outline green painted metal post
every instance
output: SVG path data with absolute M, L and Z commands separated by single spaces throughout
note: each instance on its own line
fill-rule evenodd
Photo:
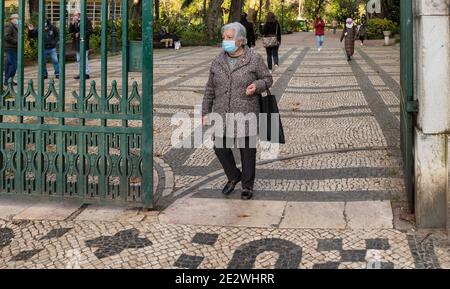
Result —
M 85 106 L 84 104 L 86 97 L 86 41 L 87 9 L 86 0 L 81 0 L 80 3 L 80 52 L 79 50 L 80 58 L 80 68 L 79 70 L 80 80 L 79 107 L 78 106 L 79 112 L 84 113 L 85 111 Z M 80 157 L 79 166 L 78 165 L 79 170 L 78 185 L 79 187 L 78 192 L 80 196 L 85 196 L 86 192 L 86 188 L 85 165 L 86 160 L 85 153 L 86 155 L 85 133 L 81 132 L 80 131 L 78 141 L 78 153 Z M 84 126 L 85 124 L 85 119 L 81 118 L 81 125 Z
M 44 103 L 44 80 L 43 69 L 46 64 L 46 60 L 44 56 L 45 38 L 45 33 L 44 29 L 45 23 L 45 0 L 39 0 L 38 35 L 38 96 L 36 100 L 36 110 L 42 110 Z M 42 171 L 43 158 L 40 156 L 45 149 L 42 144 L 42 131 L 40 130 L 35 132 L 37 136 L 35 144 L 38 157 L 36 165 L 37 165 L 37 169 L 35 173 L 35 179 L 37 191 L 44 191 L 43 182 L 44 176 Z M 38 124 L 43 124 L 43 117 L 38 117 Z
M 153 125 L 153 21 L 152 0 L 143 0 L 142 5 L 142 9 L 143 13 L 142 18 L 143 63 L 142 78 L 142 99 L 143 121 L 142 166 L 142 174 L 144 202 L 144 205 L 149 208 L 153 207 Z
M 0 41 L 0 94 L 3 93 L 4 73 L 4 41 Z M 0 30 L 3 34 L 4 29 L 5 17 L 5 12 L 4 8 L 5 2 L 4 0 L 0 0 Z
M 60 67 L 59 80 L 58 108 L 58 112 L 62 113 L 65 112 L 65 85 L 66 71 L 65 67 L 66 39 L 66 0 L 60 0 L 60 15 L 59 32 L 60 36 L 59 49 L 59 63 Z M 62 157 L 58 157 L 58 167 L 60 168 L 57 172 L 57 192 L 63 197 L 65 193 L 65 180 L 63 171 L 64 165 L 64 161 Z M 59 140 L 57 147 L 57 152 L 58 156 L 62 156 L 64 152 L 64 144 L 63 140 L 64 134 L 63 132 L 57 132 Z M 62 116 L 59 119 L 59 126 L 65 126 L 65 120 Z
M 129 25 L 128 20 L 128 0 L 124 0 L 122 3 L 122 89 L 121 108 L 121 112 L 126 113 L 128 112 L 128 46 L 128 29 Z M 122 165 L 122 172 L 120 186 L 120 191 L 123 197 L 127 196 L 130 188 L 129 187 L 127 177 L 128 160 L 126 158 Z M 129 153 L 128 139 L 126 135 L 121 135 L 120 148 L 122 156 L 127 156 Z M 122 127 L 128 127 L 128 121 L 122 120 Z
M 18 34 L 18 51 L 17 74 L 17 92 L 15 100 L 15 106 L 19 111 L 23 110 L 24 81 L 24 32 L 25 6 L 25 0 L 19 0 L 19 11 Z M 16 189 L 18 193 L 24 193 L 24 175 L 23 166 L 24 168 L 23 159 L 23 131 L 19 129 L 15 132 L 16 136 L 16 149 L 17 155 L 15 169 L 15 175 Z M 23 116 L 18 116 L 17 119 L 18 123 L 23 123 Z
M 80 63 L 79 67 L 80 83 L 79 105 L 78 109 L 82 111 L 79 112 L 84 112 L 84 107 L 83 102 L 86 96 L 86 64 L 87 66 L 86 59 L 86 26 L 87 14 L 86 16 L 87 9 L 86 4 L 86 0 L 81 0 L 80 3 L 80 49 L 79 47 Z
M 24 23 L 25 15 L 25 0 L 19 0 L 19 10 L 18 33 L 18 51 L 17 74 L 17 80 L 18 85 L 17 89 L 16 104 L 21 110 L 23 106 L 22 102 L 24 91 L 24 48 L 25 50 L 24 43 L 24 31 L 25 27 Z
M 58 112 L 65 112 L 65 85 L 66 71 L 65 67 L 66 61 L 65 62 L 66 46 L 66 6 L 67 0 L 60 0 L 60 14 L 59 37 L 60 38 L 59 45 L 59 66 L 60 64 L 59 82 L 58 108 Z M 64 125 L 64 118 L 60 118 L 59 121 L 60 125 Z
M 108 11 L 108 0 L 102 0 L 102 4 L 101 25 L 102 28 L 101 33 L 101 85 L 100 110 L 102 112 L 106 111 L 107 85 L 107 63 L 108 59 L 107 52 L 107 15 L 106 11 Z M 100 193 L 103 197 L 106 193 L 107 187 L 107 182 L 105 166 L 107 151 L 106 142 L 106 134 L 101 134 L 99 137 L 99 146 L 100 164 L 99 169 L 100 171 L 98 183 Z M 101 126 L 106 127 L 106 119 L 101 120 Z
M 107 18 L 108 0 L 102 0 L 101 7 L 102 12 L 101 17 L 101 28 L 102 26 L 101 33 L 101 93 L 100 110 L 104 112 L 106 102 L 105 102 L 107 95 L 107 38 Z
M 414 100 L 413 89 L 413 65 L 414 61 L 413 54 L 413 16 L 412 1 L 402 1 L 400 9 L 401 15 L 401 23 L 400 27 L 401 39 L 401 68 L 401 126 L 401 147 L 403 156 L 403 160 L 405 184 L 405 190 L 407 194 L 410 212 L 414 212 L 414 201 L 415 197 L 414 188 L 414 156 L 413 158 L 414 140 L 413 132 L 414 126 L 414 116 L 413 111 L 408 107 L 413 107 Z
M 42 110 L 42 106 L 44 91 L 44 87 L 43 68 L 45 64 L 44 53 L 44 48 L 45 46 L 44 41 L 45 9 L 45 0 L 39 0 L 39 5 L 38 28 L 38 99 L 36 103 L 36 107 L 38 110 Z
M 124 0 L 122 3 L 122 94 L 121 111 L 126 111 L 127 100 L 128 96 L 128 0 Z M 122 125 L 126 125 L 125 123 Z

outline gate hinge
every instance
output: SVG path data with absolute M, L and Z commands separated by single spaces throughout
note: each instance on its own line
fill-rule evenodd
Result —
M 413 100 L 411 101 L 407 101 L 406 104 L 406 111 L 409 112 L 418 112 L 419 110 L 419 104 L 418 100 Z

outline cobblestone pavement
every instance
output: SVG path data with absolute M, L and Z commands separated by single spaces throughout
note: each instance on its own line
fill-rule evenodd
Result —
M 0 268 L 439 268 L 449 260 L 437 259 L 432 239 L 424 237 L 419 239 L 417 235 L 402 233 L 394 229 L 376 230 L 283 229 L 271 228 L 244 228 L 207 226 L 165 225 L 146 222 L 126 222 L 60 221 L 23 221 L 14 222 L 0 221 Z
M 237 193 L 223 199 L 219 191 L 226 180 L 212 150 L 206 148 L 192 149 L 174 149 L 171 144 L 172 131 L 177 127 L 171 123 L 172 116 L 179 111 L 193 116 L 195 106 L 201 103 L 211 60 L 221 49 L 210 47 L 188 47 L 179 51 L 159 50 L 155 51 L 154 115 L 154 134 L 155 166 L 159 176 L 157 187 L 157 211 L 136 213 L 126 220 L 95 221 L 81 218 L 83 209 L 61 220 L 29 220 L 16 217 L 0 218 L 0 268 L 387 268 L 450 268 L 450 253 L 441 232 L 415 232 L 409 215 L 404 213 L 405 201 L 399 145 L 399 47 L 383 47 L 377 42 L 356 49 L 354 61 L 347 63 L 342 47 L 335 36 L 329 35 L 321 52 L 314 49 L 314 37 L 310 32 L 284 36 L 280 52 L 280 68 L 273 73 L 275 82 L 272 92 L 278 97 L 287 143 L 279 147 L 279 154 L 272 159 L 261 143 L 258 149 L 257 176 L 254 199 L 246 202 L 240 200 Z M 110 72 L 120 74 L 120 61 L 111 57 Z M 99 72 L 99 60 L 92 60 L 93 79 Z M 129 79 L 139 81 L 139 76 L 132 74 Z M 263 48 L 257 48 L 258 52 L 265 55 Z

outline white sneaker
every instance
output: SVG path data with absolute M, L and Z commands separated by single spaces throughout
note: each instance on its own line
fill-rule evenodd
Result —
M 319 53 L 321 51 L 321 47 L 319 47 L 318 49 Z
M 278 71 L 279 66 L 278 65 L 274 65 L 272 70 L 274 73 L 277 69 Z
M 272 75 L 272 70 L 270 70 L 269 71 Z
M 362 46 L 365 44 L 361 43 L 361 47 Z

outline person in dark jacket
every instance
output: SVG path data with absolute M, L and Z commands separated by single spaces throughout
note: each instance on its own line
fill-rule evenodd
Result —
M 346 23 L 340 39 L 341 43 L 345 37 L 345 48 L 347 56 L 347 60 L 351 62 L 351 56 L 353 56 L 354 52 L 354 47 L 355 41 L 357 34 L 357 32 L 352 19 L 351 18 L 347 18 Z
M 59 65 L 57 52 L 56 47 L 59 41 L 59 36 L 57 28 L 54 25 L 53 26 L 48 18 L 45 23 L 44 34 L 44 60 L 43 73 L 44 79 L 48 79 L 48 74 L 46 61 L 48 57 L 50 57 L 53 65 L 55 74 L 55 78 L 59 79 Z M 29 37 L 34 38 L 38 37 L 38 28 L 35 28 L 32 24 L 28 24 L 29 33 Z
M 72 19 L 69 28 L 69 33 L 73 34 L 72 35 L 73 43 L 73 48 L 76 52 L 77 62 L 79 66 L 80 60 L 80 11 L 74 11 Z M 89 38 L 93 33 L 93 29 L 91 20 L 86 16 L 84 16 L 86 20 L 86 29 L 85 34 L 86 40 L 85 38 L 86 46 L 85 44 L 86 50 L 86 69 L 85 73 L 86 75 L 86 79 L 90 79 L 90 71 L 88 59 L 89 51 Z M 80 76 L 73 77 L 78 80 L 80 77 Z
M 253 24 L 248 21 L 247 18 L 247 13 L 242 13 L 241 17 L 240 22 L 246 29 L 247 35 L 247 46 L 251 48 L 256 46 L 256 40 Z
M 364 40 L 366 39 L 367 35 L 367 23 L 364 17 L 363 16 L 361 23 L 358 28 L 357 37 L 361 42 L 361 46 L 365 45 L 364 44 Z
M 9 80 L 11 80 L 13 85 L 17 85 L 13 80 L 15 76 L 17 69 L 17 53 L 18 31 L 18 20 L 19 16 L 16 14 L 12 14 L 10 17 L 10 22 L 7 26 L 5 30 L 4 39 L 4 44 L 6 55 L 5 76 L 4 80 L 4 84 L 7 85 Z
M 319 14 L 314 22 L 315 33 L 316 37 L 317 47 L 318 51 L 320 51 L 324 42 L 324 39 L 325 23 L 320 16 Z
M 278 68 L 279 60 L 278 53 L 279 47 L 281 43 L 281 28 L 279 23 L 274 13 L 270 12 L 267 15 L 266 22 L 263 29 L 263 36 L 265 37 L 276 36 L 278 41 L 278 45 L 271 47 L 266 47 L 267 59 L 268 67 L 271 72 Z M 272 66 L 272 58 L 274 63 L 274 66 Z

